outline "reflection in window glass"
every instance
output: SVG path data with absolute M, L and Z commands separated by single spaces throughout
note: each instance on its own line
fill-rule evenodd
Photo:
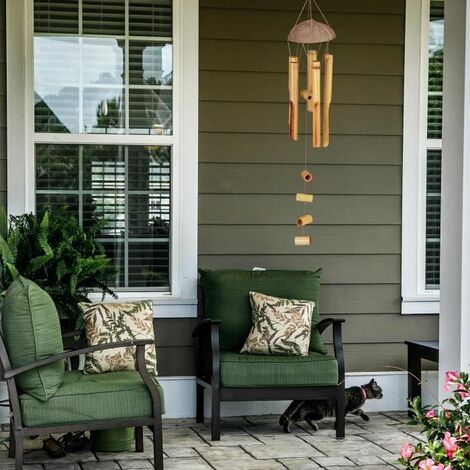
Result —
M 173 131 L 173 57 L 172 34 L 173 15 L 172 0 L 34 0 L 34 77 L 35 129 L 37 133 L 52 133 L 51 139 L 36 135 L 43 142 L 57 141 L 57 144 L 36 143 L 36 208 L 66 206 L 85 228 L 97 220 L 104 220 L 105 225 L 98 236 L 118 271 L 114 287 L 170 290 L 171 158 L 171 145 L 158 146 L 158 135 L 171 136 Z M 152 136 L 152 145 L 128 145 L 137 141 L 130 134 Z M 79 134 L 89 134 L 86 139 Z
M 50 144 L 37 144 L 36 149 L 36 177 L 37 209 L 42 210 L 48 205 L 59 207 L 64 203 L 85 227 L 90 226 L 97 220 L 104 220 L 105 224 L 98 235 L 119 272 L 116 278 L 116 287 L 148 287 L 169 290 L 169 272 L 171 208 L 171 147 L 165 146 L 78 145 Z
M 443 66 L 444 26 L 444 0 L 430 0 L 428 62 L 428 92 L 427 125 L 426 174 L 426 252 L 425 283 L 426 289 L 439 289 L 440 281 L 440 221 L 441 187 L 442 110 L 443 98 Z

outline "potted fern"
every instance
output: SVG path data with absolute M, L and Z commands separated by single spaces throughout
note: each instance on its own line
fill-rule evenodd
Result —
M 114 274 L 114 270 L 102 246 L 96 239 L 103 226 L 103 221 L 93 221 L 90 227 L 82 228 L 74 216 L 64 207 L 57 211 L 53 211 L 49 208 L 37 215 L 31 213 L 8 217 L 4 208 L 0 208 L 0 292 L 4 292 L 15 278 L 19 275 L 29 278 L 50 294 L 56 305 L 61 319 L 74 321 L 77 329 L 83 329 L 78 302 L 88 301 L 90 292 L 97 290 L 115 296 L 107 284 Z

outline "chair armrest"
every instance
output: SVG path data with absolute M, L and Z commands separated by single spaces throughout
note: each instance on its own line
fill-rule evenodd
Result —
M 316 328 L 317 328 L 320 334 L 322 334 L 325 329 L 331 325 L 340 324 L 345 322 L 345 319 L 341 319 L 325 318 L 327 319 L 323 319 L 318 323 L 316 324 Z
M 343 319 L 338 319 L 328 318 L 320 321 L 316 326 L 321 335 L 326 328 L 332 325 L 333 327 L 333 342 L 335 355 L 338 365 L 338 384 L 344 384 L 345 378 L 345 370 L 344 355 L 342 339 L 342 324 L 346 321 Z
M 149 373 L 146 365 L 145 356 L 145 344 L 139 344 L 136 348 L 136 367 L 152 398 L 153 405 L 153 409 L 154 417 L 162 413 L 161 406 L 161 399 L 160 394 L 155 381 L 153 377 Z M 150 344 L 154 342 L 151 340 Z
M 5 371 L 4 376 L 5 379 L 10 379 L 20 374 L 52 363 L 60 361 L 76 356 L 102 350 L 117 348 L 137 346 L 142 346 L 154 344 L 154 340 L 148 339 L 140 339 L 136 340 L 132 340 L 120 342 L 100 344 L 81 349 L 64 352 L 60 354 L 48 357 L 22 367 Z
M 204 319 L 195 327 L 192 336 L 196 338 L 196 375 L 207 382 L 209 377 L 204 371 L 203 354 L 200 348 L 200 342 L 204 334 L 209 335 L 211 369 L 210 374 L 210 382 L 213 387 L 218 388 L 220 385 L 220 326 L 222 322 L 218 320 Z
M 192 337 L 196 337 L 200 336 L 209 330 L 212 325 L 219 325 L 223 322 L 219 321 L 221 320 L 203 319 L 196 327 L 192 333 Z

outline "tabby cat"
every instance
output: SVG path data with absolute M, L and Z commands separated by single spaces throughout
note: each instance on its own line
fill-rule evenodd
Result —
M 279 423 L 283 428 L 284 433 L 290 433 L 290 424 L 305 420 L 316 432 L 318 429 L 316 422 L 328 417 L 334 417 L 336 413 L 336 402 L 329 400 L 295 400 L 289 406 L 280 418 Z M 369 383 L 361 386 L 353 386 L 345 390 L 346 402 L 346 415 L 350 413 L 359 416 L 365 421 L 369 421 L 369 417 L 361 408 L 368 399 L 381 399 L 383 395 L 381 388 L 373 378 Z

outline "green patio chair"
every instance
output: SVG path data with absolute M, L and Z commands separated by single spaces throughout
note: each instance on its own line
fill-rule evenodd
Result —
M 345 370 L 341 331 L 342 319 L 326 319 L 319 321 L 319 293 L 320 271 L 286 271 L 200 270 L 203 311 L 203 319 L 193 332 L 196 342 L 197 408 L 196 413 L 197 422 L 204 422 L 204 388 L 210 389 L 212 415 L 211 428 L 212 440 L 220 440 L 220 401 L 290 400 L 329 399 L 336 401 L 336 436 L 341 439 L 345 433 Z M 252 325 L 249 291 L 254 291 L 277 297 L 315 301 L 309 356 L 252 355 L 239 353 Z M 333 341 L 335 356 L 329 356 L 320 336 L 329 325 L 333 325 Z
M 2 375 L 7 384 L 11 410 L 9 455 L 16 458 L 16 470 L 23 469 L 23 437 L 80 431 L 136 427 L 136 452 L 143 452 L 143 426 L 148 426 L 153 430 L 154 458 L 154 469 L 163 470 L 162 432 L 163 392 L 157 381 L 149 374 L 145 365 L 145 346 L 151 344 L 153 340 L 138 340 L 104 344 L 71 351 L 63 351 L 59 319 L 52 299 L 33 282 L 20 277 L 8 289 L 3 303 L 2 322 L 2 334 L 0 338 L 0 358 L 3 370 Z M 70 358 L 100 350 L 136 346 L 136 371 L 124 371 L 87 375 L 80 371 L 66 371 L 63 363 Z

